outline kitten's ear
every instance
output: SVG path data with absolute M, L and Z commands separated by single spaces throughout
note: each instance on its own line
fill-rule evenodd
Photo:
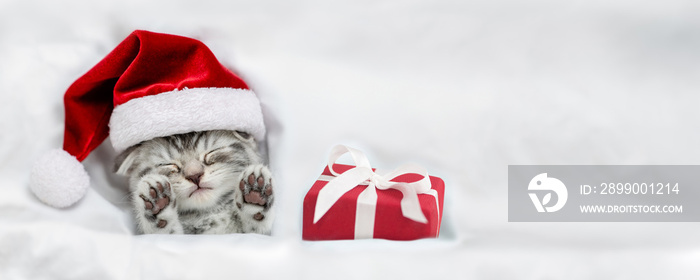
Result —
M 250 141 L 254 140 L 252 136 L 248 133 L 240 131 L 233 131 L 234 135 L 238 138 L 243 141 Z
M 137 153 L 133 152 L 141 145 L 137 145 L 130 147 L 115 158 L 114 172 L 117 174 L 127 176 L 133 171 L 134 164 L 136 157 Z

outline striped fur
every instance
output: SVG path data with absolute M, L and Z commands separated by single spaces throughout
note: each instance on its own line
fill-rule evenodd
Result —
M 117 173 L 128 176 L 132 202 L 138 229 L 143 233 L 175 233 L 198 234 L 221 233 L 240 233 L 251 232 L 269 234 L 274 212 L 272 208 L 274 197 L 272 190 L 273 183 L 270 171 L 265 165 L 258 151 L 255 139 L 241 132 L 219 130 L 215 131 L 194 132 L 158 138 L 143 142 L 128 149 L 117 158 L 115 168 Z

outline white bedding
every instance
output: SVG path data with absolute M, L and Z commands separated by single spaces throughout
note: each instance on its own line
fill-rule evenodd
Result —
M 0 3 L 0 279 L 563 279 L 697 279 L 700 275 L 700 225 L 691 223 L 507 223 L 507 166 L 514 164 L 699 164 L 700 121 L 700 6 L 694 1 L 660 1 L 656 4 L 641 4 L 636 1 L 479 1 L 297 1 L 249 1 L 5 1 Z M 63 93 L 71 83 L 101 59 L 135 28 L 178 34 L 202 39 L 224 63 L 236 70 L 260 96 L 266 115 L 271 166 L 277 181 L 277 216 L 272 236 L 248 235 L 196 236 L 134 235 L 123 179 L 111 174 L 113 150 L 106 142 L 84 162 L 93 182 L 85 198 L 72 208 L 59 210 L 41 204 L 26 187 L 32 162 L 49 149 L 61 147 L 63 134 Z M 416 162 L 447 182 L 442 231 L 440 238 L 407 242 L 379 240 L 311 242 L 301 241 L 301 211 L 303 197 L 323 168 L 331 147 L 340 142 L 363 150 L 377 168 L 390 169 L 407 162 Z

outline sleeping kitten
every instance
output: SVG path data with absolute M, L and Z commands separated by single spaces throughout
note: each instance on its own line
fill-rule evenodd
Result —
M 272 181 L 271 174 L 258 152 L 255 139 L 246 133 L 234 131 L 213 131 L 195 132 L 158 138 L 143 142 L 128 149 L 117 158 L 115 168 L 118 174 L 129 176 L 129 186 L 138 228 L 141 233 L 186 234 L 237 233 L 256 233 L 269 234 L 273 218 L 271 208 L 273 204 Z

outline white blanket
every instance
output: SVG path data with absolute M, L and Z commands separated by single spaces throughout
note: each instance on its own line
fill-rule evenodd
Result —
M 509 223 L 507 217 L 507 166 L 514 164 L 699 164 L 700 80 L 700 14 L 694 1 L 657 1 L 657 5 L 604 1 L 401 1 L 251 1 L 247 3 L 235 1 L 4 1 L 0 1 L 0 274 L 0 279 L 561 279 L 697 279 L 700 274 L 700 226 L 695 223 Z M 26 187 L 32 162 L 49 149 L 61 147 L 63 134 L 63 94 L 70 84 L 100 60 L 135 28 L 201 38 L 221 60 L 242 76 L 262 99 L 268 127 L 270 162 L 277 181 L 277 215 L 272 236 L 245 234 L 213 236 L 134 235 L 124 179 L 111 174 L 114 152 L 106 142 L 84 162 L 92 180 L 87 196 L 74 207 L 59 210 L 41 204 Z M 377 168 L 390 169 L 415 161 L 447 182 L 442 231 L 439 238 L 407 242 L 375 240 L 310 242 L 300 240 L 302 199 L 323 168 L 331 147 L 340 142 L 363 150 Z

